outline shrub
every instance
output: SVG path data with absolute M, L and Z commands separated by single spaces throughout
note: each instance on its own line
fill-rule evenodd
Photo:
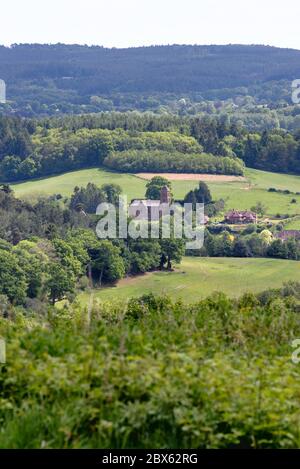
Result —
M 180 301 L 173 303 L 170 298 L 149 295 L 129 301 L 128 307 L 117 303 L 94 305 L 87 323 L 87 312 L 78 305 L 58 311 L 54 309 L 43 320 L 34 314 L 25 315 L 16 310 L 14 320 L 0 318 L 0 335 L 9 339 L 7 350 L 7 363 L 0 374 L 0 415 L 1 423 L 0 444 L 1 448 L 174 448 L 295 448 L 300 446 L 299 436 L 300 376 L 291 360 L 291 341 L 300 335 L 300 325 L 297 312 L 300 285 L 295 283 L 258 295 L 246 294 L 238 300 L 231 300 L 223 294 L 216 294 L 195 304 L 185 305 Z

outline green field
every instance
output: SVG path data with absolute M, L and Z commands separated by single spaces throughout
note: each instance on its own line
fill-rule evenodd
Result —
M 275 173 L 263 171 L 247 168 L 245 173 L 247 178 L 250 180 L 253 185 L 263 189 L 268 189 L 271 187 L 282 190 L 288 189 L 293 192 L 300 192 L 300 176 Z
M 132 198 L 138 196 L 143 196 L 145 189 L 145 181 L 139 179 L 132 175 L 118 173 L 109 171 L 104 169 L 92 168 L 67 173 L 57 176 L 41 179 L 29 181 L 22 183 L 16 184 L 12 186 L 17 196 L 24 198 L 36 198 L 42 195 L 61 194 L 65 196 L 70 196 L 72 193 L 75 186 L 85 186 L 90 182 L 94 183 L 99 186 L 103 184 L 110 183 L 118 184 L 122 187 L 124 194 L 128 194 L 128 198 Z
M 205 297 L 215 291 L 221 291 L 234 298 L 247 291 L 258 292 L 270 288 L 277 288 L 287 281 L 300 279 L 300 263 L 295 261 L 271 259 L 217 258 L 203 258 L 185 257 L 181 263 L 174 272 L 155 272 L 136 277 L 121 280 L 117 286 L 103 288 L 93 291 L 93 300 L 124 300 L 151 292 L 158 294 L 169 294 L 174 298 L 181 298 L 185 301 L 192 302 Z M 79 300 L 86 305 L 90 298 L 90 292 L 80 294 Z
M 297 216 L 289 222 L 284 225 L 284 229 L 287 230 L 300 230 L 300 216 Z
M 300 192 L 300 176 L 285 175 L 255 170 L 247 168 L 246 172 L 247 182 L 227 182 L 209 183 L 214 199 L 223 198 L 226 202 L 226 208 L 248 209 L 259 201 L 267 205 L 267 213 L 274 216 L 279 213 L 293 215 L 300 214 L 300 197 L 290 194 L 268 193 L 267 188 L 272 187 L 279 189 L 288 189 L 293 192 Z M 128 200 L 137 197 L 144 197 L 146 181 L 132 175 L 113 172 L 104 169 L 92 168 L 68 173 L 44 179 L 30 181 L 12 185 L 18 197 L 35 199 L 42 195 L 59 194 L 69 197 L 75 186 L 85 186 L 89 181 L 99 185 L 106 183 L 117 183 L 122 187 L 123 193 L 128 195 Z M 187 192 L 198 185 L 196 181 L 173 181 L 172 185 L 175 198 L 182 199 Z M 297 204 L 291 204 L 292 197 L 297 199 Z

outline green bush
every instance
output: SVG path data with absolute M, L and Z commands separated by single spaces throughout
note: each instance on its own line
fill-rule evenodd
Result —
M 299 284 L 293 284 L 259 298 L 248 293 L 238 300 L 231 300 L 221 293 L 194 304 L 188 305 L 151 295 L 129 302 L 128 306 L 117 304 L 101 304 L 88 313 L 77 305 L 58 311 L 51 309 L 45 319 L 15 311 L 14 319 L 0 319 L 0 335 L 7 340 L 7 364 L 1 366 L 0 381 L 0 448 L 7 448 L 218 448 L 246 447 L 253 448 L 299 448 L 300 378 L 299 367 L 291 362 L 291 341 L 300 336 L 299 307 Z

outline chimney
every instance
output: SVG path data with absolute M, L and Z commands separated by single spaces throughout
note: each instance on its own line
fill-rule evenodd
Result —
M 163 186 L 160 193 L 160 203 L 170 204 L 171 202 L 171 197 L 169 189 L 167 186 Z

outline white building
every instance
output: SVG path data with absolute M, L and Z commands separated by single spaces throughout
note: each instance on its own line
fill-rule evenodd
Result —
M 160 200 L 144 199 L 134 199 L 129 206 L 128 213 L 131 218 L 137 218 L 140 220 L 157 221 L 161 219 L 165 215 L 174 215 L 174 211 L 176 204 L 175 204 L 170 208 L 172 201 L 170 192 L 168 187 L 164 186 L 161 190 L 160 196 Z M 206 225 L 209 220 L 208 216 L 204 215 L 204 224 Z
M 129 206 L 128 212 L 130 217 L 135 218 L 143 219 L 151 221 L 157 221 L 164 215 L 170 213 L 169 209 L 171 202 L 171 195 L 168 187 L 164 186 L 161 190 L 160 196 L 160 200 L 144 199 L 134 199 Z

